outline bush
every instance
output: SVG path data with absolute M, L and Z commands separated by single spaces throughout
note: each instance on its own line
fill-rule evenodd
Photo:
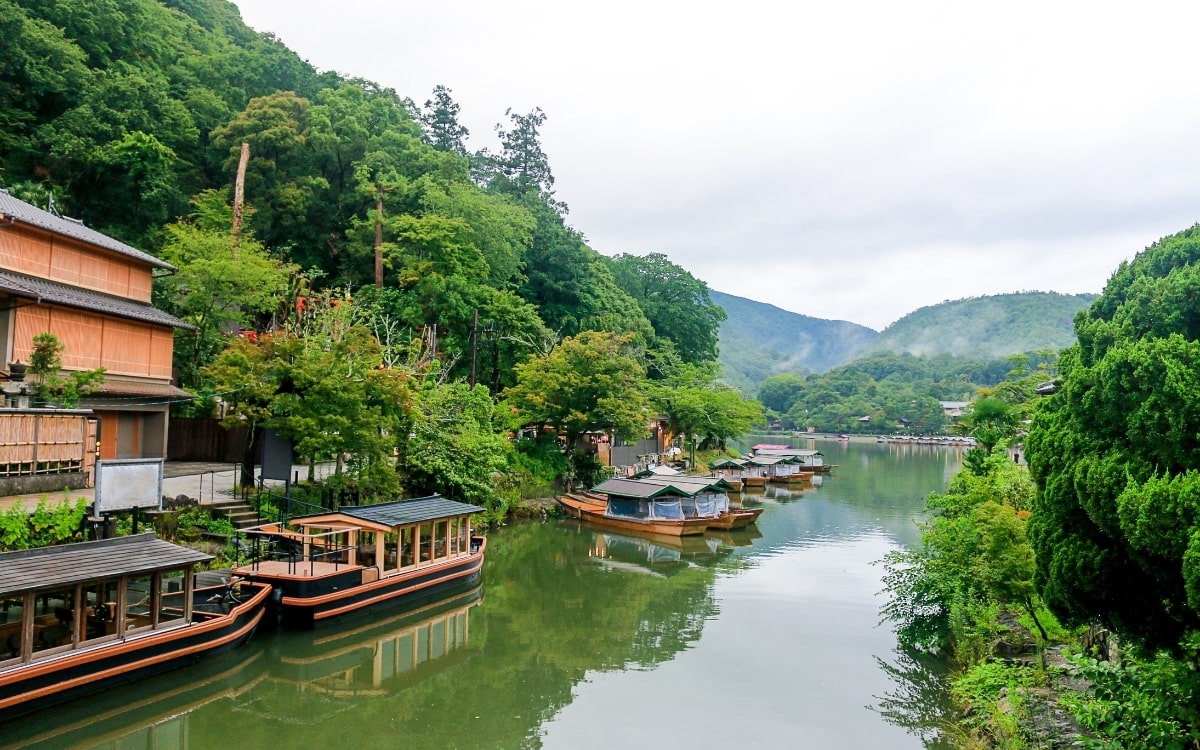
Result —
M 1091 747 L 1112 750 L 1131 747 L 1151 749 L 1174 750 L 1200 746 L 1200 673 L 1196 666 L 1200 650 L 1200 635 L 1193 634 L 1185 640 L 1184 659 L 1177 658 L 1163 651 L 1147 658 L 1127 658 L 1119 665 L 1084 657 L 1075 660 L 1081 677 L 1094 685 L 1088 693 L 1063 699 L 1081 724 L 1099 737 Z
M 86 514 L 86 502 L 82 497 L 72 501 L 67 497 L 52 506 L 44 496 L 31 515 L 22 505 L 17 505 L 0 514 L 0 551 L 28 549 L 83 540 L 83 520 Z

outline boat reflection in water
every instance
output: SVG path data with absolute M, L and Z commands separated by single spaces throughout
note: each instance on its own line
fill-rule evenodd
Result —
M 656 535 L 630 535 L 595 531 L 589 555 L 599 566 L 611 570 L 663 576 L 694 566 L 707 567 L 729 555 L 734 545 L 750 543 L 745 540 L 762 533 L 737 530 L 696 537 L 676 537 Z M 726 536 L 733 544 L 726 543 Z
M 474 651 L 468 647 L 468 612 L 482 601 L 482 584 L 440 600 L 381 620 L 351 619 L 342 630 L 261 632 L 244 647 L 191 668 L 186 684 L 169 675 L 150 679 L 23 720 L 5 723 L 2 734 L 4 750 L 30 750 L 34 748 L 136 748 L 155 750 L 195 747 L 196 738 L 212 737 L 212 717 L 250 716 L 292 724 L 318 724 L 370 698 L 390 696 L 468 658 Z
M 453 596 L 382 620 L 360 620 L 360 624 L 303 638 L 283 634 L 275 644 L 279 652 L 266 679 L 272 689 L 256 691 L 244 696 L 238 707 L 238 711 L 273 716 L 272 703 L 283 692 L 288 705 L 293 707 L 300 701 L 326 703 L 333 712 L 352 705 L 340 700 L 388 696 L 470 656 L 474 652 L 468 646 L 469 610 L 482 601 L 482 585 L 477 586 Z M 304 714 L 315 722 L 321 711 L 311 711 Z M 290 707 L 286 714 L 294 721 L 295 709 Z

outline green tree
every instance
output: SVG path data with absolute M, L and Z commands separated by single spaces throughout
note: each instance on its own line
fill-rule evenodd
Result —
M 37 400 L 34 404 L 39 406 L 51 404 L 67 408 L 75 408 L 82 396 L 93 391 L 104 381 L 104 367 L 83 371 L 72 371 L 64 375 L 62 369 L 63 343 L 51 332 L 42 332 L 33 337 L 29 368 L 37 389 Z
M 381 347 L 367 329 L 357 326 L 324 325 L 310 324 L 310 336 L 297 336 L 284 332 L 252 342 L 238 339 L 204 370 L 228 405 L 227 423 L 272 427 L 291 440 L 298 455 L 309 458 L 350 456 L 348 470 L 367 495 L 393 496 L 400 486 L 392 458 L 401 435 L 407 435 L 407 414 L 412 400 L 408 385 L 411 375 L 407 369 L 382 367 Z
M 605 332 L 585 331 L 577 336 L 564 339 L 550 354 L 532 357 L 516 367 L 517 383 L 503 392 L 507 401 L 519 410 L 519 417 L 524 423 L 553 426 L 565 435 L 568 451 L 573 453 L 582 436 L 588 433 L 611 433 L 621 438 L 632 440 L 644 437 L 649 414 L 649 404 L 645 395 L 645 374 L 633 353 L 627 349 L 632 337 Z
M 449 151 L 463 156 L 467 156 L 466 141 L 470 131 L 458 122 L 460 107 L 451 97 L 452 91 L 443 85 L 436 85 L 431 99 L 425 102 L 421 120 L 426 140 L 433 148 L 443 151 Z
M 671 434 L 686 435 L 689 442 L 706 449 L 723 448 L 727 440 L 747 434 L 753 426 L 765 423 L 762 405 L 758 401 L 745 398 L 734 389 L 713 379 L 711 369 L 685 364 L 677 367 L 665 378 L 655 382 L 651 391 L 652 403 L 660 415 L 668 418 Z
M 1019 425 L 1016 414 L 1012 406 L 999 398 L 991 397 L 984 397 L 976 400 L 962 416 L 957 427 L 962 433 L 974 436 L 984 451 L 990 453 L 1001 443 L 1010 439 L 1016 435 Z
M 427 378 L 414 390 L 408 440 L 402 441 L 398 468 L 403 474 L 406 491 L 420 495 L 435 492 L 500 511 L 495 488 L 496 478 L 505 470 L 510 446 L 506 438 L 494 430 L 492 424 L 493 403 L 487 389 L 481 386 L 471 388 L 463 382 L 440 384 L 436 378 Z
M 1029 465 L 1040 489 L 1029 532 L 1037 555 L 1037 583 L 1048 604 L 1068 625 L 1097 621 L 1132 640 L 1151 646 L 1176 646 L 1185 634 L 1200 629 L 1200 420 L 1200 303 L 1195 292 L 1200 283 L 1200 227 L 1164 238 L 1118 268 L 1093 306 L 1076 317 L 1077 343 L 1059 359 L 1060 388 L 1037 409 L 1025 445 Z
M 787 413 L 805 392 L 806 382 L 804 378 L 794 373 L 780 373 L 764 380 L 758 387 L 758 398 L 765 407 L 779 414 Z
M 251 236 L 243 235 L 236 249 L 226 226 L 224 231 L 203 228 L 196 223 L 181 221 L 167 227 L 168 240 L 161 253 L 162 258 L 178 267 L 177 273 L 158 279 L 155 290 L 159 305 L 196 327 L 193 331 L 179 331 L 176 336 L 175 357 L 181 384 L 194 388 L 200 384 L 200 373 L 226 346 L 239 329 L 250 326 L 256 315 L 276 310 L 291 278 L 299 270 L 270 256 Z M 198 211 L 211 211 L 199 206 L 220 199 L 212 193 L 197 200 Z
M 669 341 L 684 362 L 695 364 L 717 360 L 719 327 L 726 316 L 723 309 L 710 300 L 708 286 L 681 267 L 671 262 L 662 253 L 651 253 L 644 257 L 624 254 L 616 256 L 609 261 L 617 285 L 635 300 L 653 327 L 657 338 Z

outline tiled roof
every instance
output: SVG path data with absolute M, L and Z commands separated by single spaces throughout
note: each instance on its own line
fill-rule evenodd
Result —
M 150 573 L 157 570 L 176 568 L 211 560 L 213 556 L 157 539 L 151 531 L 134 536 L 0 553 L 0 596 L 32 589 L 53 589 L 87 581 Z
M 7 271 L 0 271 L 0 293 L 6 293 L 19 297 L 91 311 L 176 328 L 195 329 L 191 325 L 151 305 L 132 300 Z
M 62 217 L 40 209 L 13 196 L 5 190 L 0 189 L 0 218 L 9 218 L 15 221 L 78 240 L 142 262 L 148 265 L 173 271 L 177 270 L 174 266 L 93 229 L 88 228 L 80 221 Z
M 98 386 L 96 390 L 81 399 L 85 405 L 90 401 L 94 401 L 96 395 L 105 396 L 145 396 L 171 398 L 193 398 L 192 394 L 169 383 L 120 380 L 114 380 L 106 377 L 104 382 Z

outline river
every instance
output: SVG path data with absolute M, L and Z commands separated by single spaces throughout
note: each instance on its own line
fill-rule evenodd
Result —
M 942 489 L 962 458 L 955 449 L 829 440 L 815 444 L 837 468 L 818 485 L 745 496 L 766 507 L 755 528 L 667 545 L 609 533 L 568 521 L 515 524 L 491 531 L 482 585 L 409 612 L 349 620 L 311 633 L 260 631 L 245 648 L 219 658 L 0 727 L 0 747 L 190 749 L 227 748 L 519 748 L 708 747 L 919 748 L 936 746 L 932 733 L 944 701 L 935 666 L 897 651 L 894 634 L 879 621 L 881 567 L 873 564 L 889 551 L 917 542 L 916 520 L 929 492 Z

